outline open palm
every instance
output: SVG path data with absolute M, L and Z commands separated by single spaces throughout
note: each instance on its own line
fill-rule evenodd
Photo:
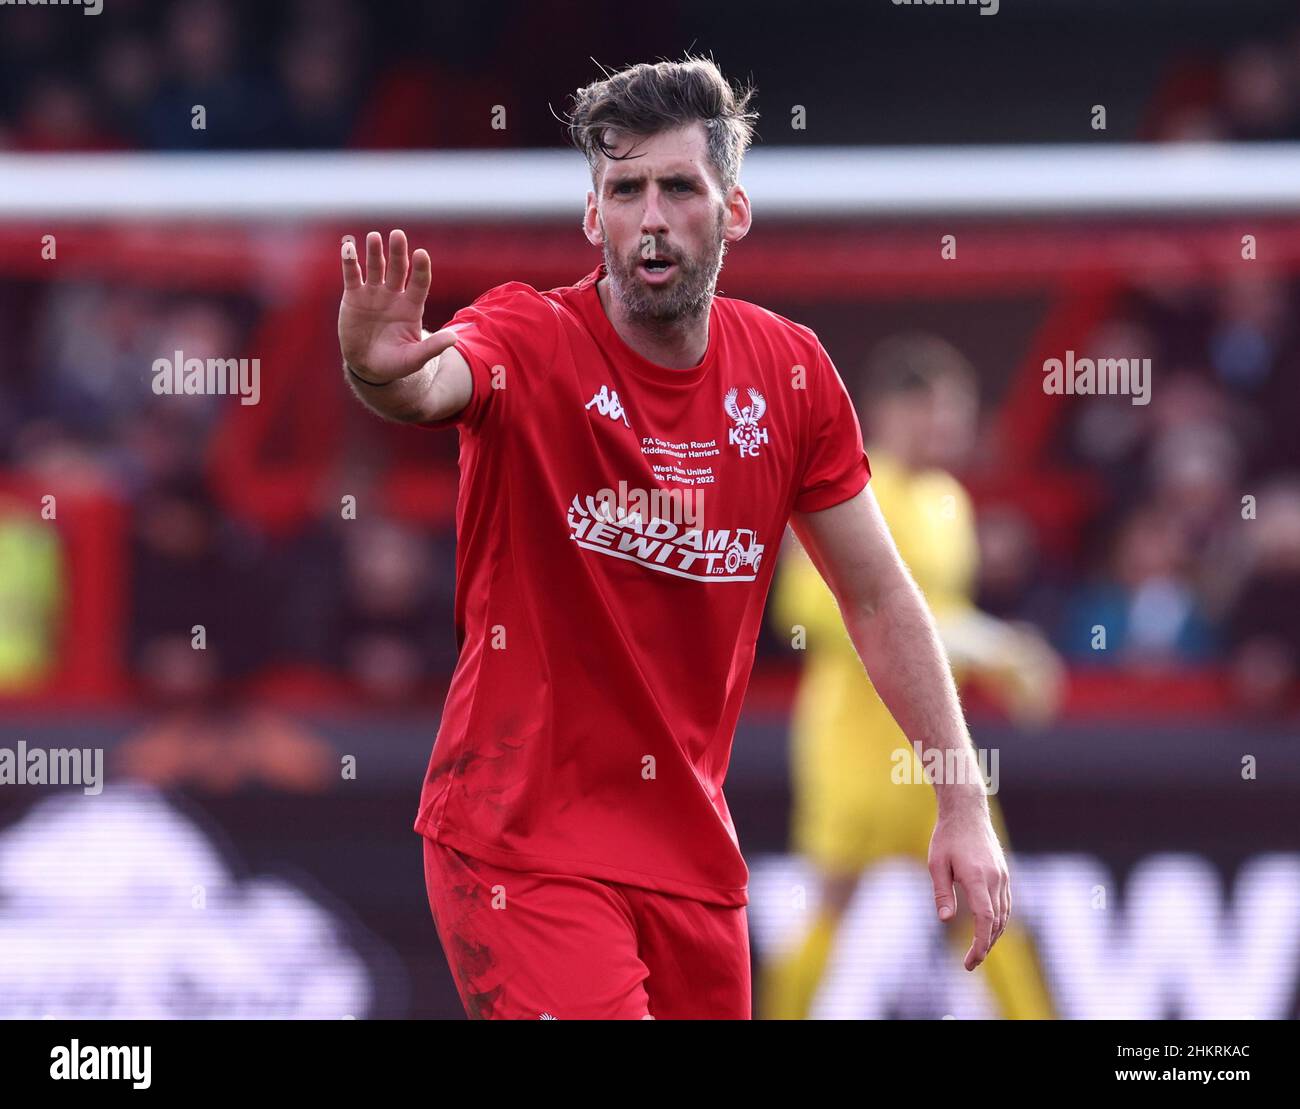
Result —
M 402 230 L 392 230 L 389 242 L 389 258 L 385 260 L 382 236 L 373 230 L 366 237 L 366 266 L 364 278 L 353 241 L 343 242 L 342 255 L 344 290 L 340 306 L 338 328 L 341 351 L 347 364 L 362 378 L 375 383 L 387 383 L 415 373 L 430 360 L 455 343 L 455 333 L 446 329 L 423 339 L 422 323 L 424 306 L 431 283 L 431 261 L 427 251 L 419 249 L 409 256 L 406 236 Z

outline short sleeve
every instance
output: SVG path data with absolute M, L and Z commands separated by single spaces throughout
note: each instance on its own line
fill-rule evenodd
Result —
M 810 409 L 803 467 L 793 508 L 797 512 L 811 512 L 831 507 L 855 496 L 865 487 L 870 477 L 869 461 L 863 446 L 861 428 L 850 397 L 839 374 L 825 350 L 818 344 L 816 370 L 809 381 Z
M 551 304 L 540 292 L 521 282 L 510 282 L 487 291 L 436 330 L 451 329 L 458 335 L 454 345 L 469 365 L 473 390 L 467 405 L 455 416 L 419 425 L 431 429 L 457 426 L 470 431 L 480 431 L 503 408 L 506 389 L 525 383 L 529 369 L 548 364 L 553 355 L 558 326 Z

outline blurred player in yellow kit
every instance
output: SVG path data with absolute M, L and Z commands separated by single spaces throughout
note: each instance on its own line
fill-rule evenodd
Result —
M 803 550 L 793 543 L 777 581 L 772 617 L 784 636 L 801 626 L 806 636 L 806 663 L 796 703 L 792 728 L 793 848 L 815 865 L 821 886 L 817 914 L 801 940 L 767 964 L 760 979 L 759 1015 L 767 1019 L 805 1019 L 817 993 L 841 918 L 864 870 L 890 856 L 910 856 L 925 864 L 937 814 L 937 801 L 905 736 L 871 684 L 849 638 L 834 597 Z M 995 694 L 1018 722 L 1041 723 L 1055 713 L 1063 672 L 1051 648 L 1029 625 L 1011 624 L 981 613 L 971 602 L 978 550 L 972 506 L 963 488 L 946 470 L 958 466 L 973 446 L 978 405 L 976 376 L 962 355 L 945 341 L 924 334 L 887 339 L 871 355 L 861 412 L 872 473 L 871 484 L 898 548 L 933 612 L 958 681 L 975 680 Z M 1013 920 L 984 963 L 987 983 L 1004 1019 L 1043 1019 L 1055 1015 L 1030 942 Z M 945 925 L 959 954 L 968 914 L 965 908 Z M 1005 849 L 1008 839 L 995 797 L 989 797 L 992 820 Z M 913 760 L 910 775 L 895 785 L 904 756 Z

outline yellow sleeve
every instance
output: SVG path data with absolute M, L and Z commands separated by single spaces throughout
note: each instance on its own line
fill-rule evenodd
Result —
M 958 481 L 946 475 L 943 487 L 944 495 L 952 497 L 952 518 L 948 523 L 939 546 L 942 553 L 941 568 L 932 589 L 933 597 L 927 597 L 936 616 L 961 614 L 975 611 L 974 604 L 975 581 L 978 568 L 978 542 L 974 507 L 968 493 Z
M 788 642 L 794 635 L 797 626 L 806 630 L 806 645 L 811 651 L 834 648 L 854 652 L 837 601 L 806 552 L 798 544 L 791 544 L 778 570 L 771 615 L 773 630 Z

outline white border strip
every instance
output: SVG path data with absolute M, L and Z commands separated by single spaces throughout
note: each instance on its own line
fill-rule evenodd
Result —
M 365 215 L 460 220 L 579 219 L 589 181 L 582 158 L 572 150 L 396 153 L 41 155 L 0 154 L 0 220 L 75 219 L 316 219 Z M 759 215 L 794 218 L 1122 213 L 1289 212 L 1300 211 L 1300 143 L 899 148 L 825 147 L 756 149 L 748 156 L 742 178 Z

